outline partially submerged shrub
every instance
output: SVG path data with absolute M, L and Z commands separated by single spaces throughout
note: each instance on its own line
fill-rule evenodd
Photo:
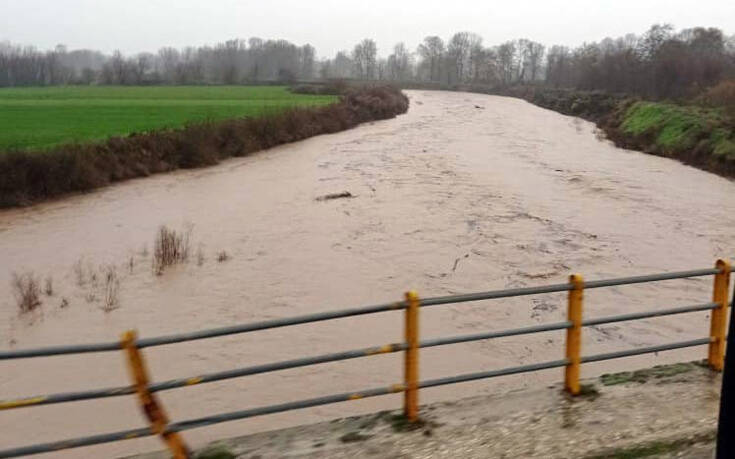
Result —
M 83 262 L 83 258 L 79 258 L 73 265 L 73 270 L 75 277 L 76 282 L 78 286 L 83 286 L 86 282 L 85 268 Z
M 109 312 L 119 308 L 119 292 L 120 282 L 117 273 L 116 267 L 113 265 L 109 265 L 103 269 L 104 285 L 103 284 L 104 292 L 102 311 Z
M 205 261 L 205 257 L 202 245 L 199 245 L 197 252 L 197 263 L 198 267 L 203 265 Z
M 182 232 L 178 232 L 163 225 L 159 229 L 154 243 L 153 262 L 153 267 L 156 274 L 160 275 L 168 267 L 188 260 L 191 228 Z
M 40 296 L 40 284 L 34 273 L 27 272 L 22 274 L 12 273 L 11 285 L 16 301 L 16 303 L 21 313 L 31 312 L 41 305 Z
M 54 292 L 53 285 L 53 279 L 50 275 L 45 278 L 44 283 L 44 293 L 48 296 L 53 296 Z

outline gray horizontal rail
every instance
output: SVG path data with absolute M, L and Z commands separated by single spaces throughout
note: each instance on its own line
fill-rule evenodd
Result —
M 537 333 L 558 330 L 567 329 L 572 327 L 572 322 L 567 321 L 563 322 L 553 323 L 507 330 L 449 337 L 438 338 L 421 341 L 419 347 L 424 348 L 447 345 L 474 341 Z
M 632 313 L 606 317 L 589 319 L 582 321 L 583 326 L 590 326 L 613 323 L 617 322 L 634 320 L 680 314 L 716 309 L 719 305 L 718 303 L 707 303 L 688 306 L 671 308 L 638 313 Z
M 295 325 L 355 316 L 405 309 L 405 302 L 399 302 L 345 309 L 311 314 L 288 318 L 277 319 L 252 323 L 192 332 L 142 339 L 138 339 L 138 347 L 142 348 L 182 342 L 223 336 Z
M 325 363 L 403 351 L 407 347 L 405 343 L 393 343 L 387 345 L 347 351 L 311 357 L 294 359 L 285 361 L 241 368 L 191 377 L 177 379 L 150 384 L 148 388 L 151 393 L 178 388 L 246 376 Z M 65 393 L 28 397 L 12 400 L 0 400 L 0 411 L 4 410 L 34 406 L 53 404 L 134 394 L 136 389 L 132 386 L 119 387 L 78 392 Z
M 573 286 L 567 282 L 563 284 L 555 284 L 544 286 L 516 288 L 475 293 L 453 295 L 421 299 L 421 306 L 430 306 L 466 302 L 531 295 L 567 291 L 572 290 Z
M 5 410 L 35 406 L 61 403 L 120 396 L 135 394 L 136 390 L 133 386 L 120 387 L 101 389 L 36 396 L 10 400 L 0 400 L 0 411 Z
M 614 286 L 621 285 L 626 285 L 676 279 L 699 277 L 718 274 L 720 270 L 716 268 L 703 269 L 683 271 L 639 276 L 626 277 L 602 280 L 588 281 L 584 282 L 584 288 L 588 289 Z
M 319 364 L 403 351 L 407 348 L 406 343 L 392 343 L 387 345 L 347 351 L 254 366 L 155 383 L 150 384 L 148 388 L 151 393 L 240 377 Z M 120 387 L 78 392 L 56 394 L 28 397 L 12 400 L 0 400 L 0 410 L 4 410 L 27 407 L 126 395 L 135 393 L 134 387 L 130 386 Z M 426 340 L 419 343 L 419 348 L 424 348 L 505 337 L 537 333 L 570 328 L 573 324 L 569 321 L 499 331 L 439 338 Z
M 149 386 L 150 392 L 155 392 L 199 384 L 269 372 L 313 365 L 317 364 L 340 361 L 382 354 L 394 353 L 405 350 L 408 346 L 404 343 L 394 343 L 387 345 L 324 355 L 290 360 L 286 361 L 243 368 L 208 374 L 192 378 L 184 378 L 158 383 L 154 383 Z
M 148 388 L 151 393 L 234 378 L 331 362 L 347 360 L 369 356 L 403 351 L 407 347 L 405 343 L 392 343 L 387 345 L 347 351 L 254 366 L 149 384 Z M 4 410 L 25 407 L 128 395 L 135 393 L 135 389 L 131 386 L 120 387 L 78 392 L 55 394 L 0 401 L 0 410 Z M 425 348 L 469 342 L 567 329 L 572 326 L 572 322 L 566 321 L 506 330 L 431 339 L 420 341 L 419 348 Z M 624 321 L 709 310 L 718 307 L 716 302 L 638 313 L 634 313 L 587 320 L 583 321 L 583 327 Z
M 394 343 L 386 345 L 347 351 L 254 366 L 155 383 L 150 384 L 148 388 L 151 393 L 240 377 L 319 364 L 403 351 L 407 347 L 406 343 Z M 0 410 L 4 410 L 27 407 L 126 395 L 135 394 L 135 389 L 131 386 L 126 386 L 81 392 L 63 393 L 21 398 L 13 400 L 0 400 Z M 420 343 L 419 347 L 424 348 L 482 340 L 550 331 L 571 328 L 571 322 L 561 322 L 495 332 L 465 335 L 425 340 Z
M 186 333 L 141 339 L 137 341 L 138 347 L 142 348 L 229 335 L 282 327 L 361 315 L 405 309 L 405 302 L 400 302 L 332 311 L 258 322 Z M 98 344 L 46 347 L 46 348 L 0 351 L 0 360 L 49 356 L 68 354 L 122 350 L 120 342 Z
M 493 370 L 462 375 L 440 378 L 424 381 L 419 383 L 419 388 L 426 388 L 471 381 L 496 377 L 507 375 L 530 372 L 566 366 L 570 362 L 566 359 L 562 359 L 553 361 L 519 366 L 497 370 Z
M 170 424 L 168 428 L 169 431 L 182 431 L 228 421 L 316 406 L 383 395 L 405 391 L 405 387 L 401 383 L 392 386 L 372 389 L 364 391 L 346 393 L 275 405 L 209 416 L 191 420 Z M 567 365 L 567 359 L 521 366 L 498 370 L 464 375 L 448 378 L 435 379 L 419 383 L 419 387 L 429 387 L 488 378 L 512 374 L 522 373 L 563 366 Z
M 585 363 L 601 361 L 614 359 L 663 351 L 678 349 L 703 345 L 711 343 L 713 338 L 704 338 L 680 342 L 662 345 L 638 348 L 630 350 L 620 351 L 613 352 L 582 357 L 580 362 Z
M 405 386 L 400 383 L 390 386 L 326 396 L 245 410 L 219 414 L 173 423 L 168 426 L 168 432 L 177 432 L 211 425 L 229 421 L 335 403 L 397 393 L 405 391 Z M 4 450 L 0 451 L 0 458 L 9 458 L 42 453 L 153 435 L 149 427 L 107 434 L 104 434 Z M 419 388 L 427 388 L 529 372 L 566 366 L 570 362 L 566 359 L 519 366 L 502 369 L 427 380 L 419 383 Z M 630 356 L 702 345 L 710 343 L 712 338 L 703 338 L 694 340 L 589 356 L 581 358 L 582 363 L 607 360 Z
M 466 294 L 461 294 L 421 299 L 421 306 L 428 306 L 493 299 L 559 292 L 573 290 L 573 285 L 568 283 L 543 286 L 516 288 Z M 717 274 L 721 271 L 715 267 L 707 269 L 691 270 L 657 274 L 627 277 L 592 281 L 584 282 L 584 288 L 596 288 L 667 280 L 712 275 Z
M 361 315 L 405 309 L 405 301 L 325 312 L 218 328 L 142 339 L 137 341 L 140 348 L 170 344 L 288 326 Z M 421 300 L 421 306 L 428 306 L 521 296 L 567 291 L 573 288 L 570 283 L 543 286 L 518 288 L 475 293 L 426 298 Z M 118 342 L 83 345 L 60 346 L 32 349 L 0 351 L 0 360 L 71 354 L 120 350 L 122 345 Z M 720 273 L 717 268 L 703 269 L 584 282 L 584 288 L 596 288 L 710 275 Z
M 107 343 L 99 343 L 75 345 L 64 345 L 49 347 L 31 349 L 27 349 L 4 351 L 0 351 L 0 360 L 51 356 L 69 354 L 76 354 L 102 352 L 115 351 L 123 349 L 120 342 L 109 342 Z
M 72 439 L 33 445 L 3 450 L 0 451 L 0 459 L 12 458 L 44 453 L 53 452 L 60 450 L 69 449 L 119 441 L 123 440 L 146 437 L 155 435 L 149 426 L 145 428 L 141 428 L 83 437 Z

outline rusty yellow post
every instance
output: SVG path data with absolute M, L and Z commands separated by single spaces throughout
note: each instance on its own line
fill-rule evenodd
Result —
M 721 271 L 715 275 L 712 302 L 719 304 L 716 308 L 712 310 L 711 319 L 710 336 L 712 340 L 709 345 L 708 358 L 708 363 L 711 369 L 717 371 L 722 371 L 724 367 L 725 348 L 727 324 L 727 315 L 729 296 L 729 287 L 731 267 L 728 261 L 720 259 L 716 263 L 715 267 Z
M 418 421 L 418 389 L 419 371 L 418 367 L 419 363 L 419 311 L 420 301 L 416 292 L 410 291 L 405 294 L 405 299 L 407 305 L 405 319 L 405 340 L 407 347 L 405 354 L 404 382 L 405 386 L 404 399 L 404 414 L 410 422 L 414 422 Z
M 165 432 L 168 424 L 168 418 L 159 401 L 148 389 L 149 379 L 148 372 L 142 355 L 136 343 L 136 331 L 129 331 L 123 334 L 121 345 L 127 356 L 128 369 L 136 391 L 143 413 L 150 422 L 151 430 L 156 434 L 160 435 L 168 447 L 174 459 L 188 459 L 190 455 L 188 450 L 179 434 L 175 432 Z
M 573 289 L 569 291 L 568 298 L 568 321 L 572 323 L 572 327 L 567 329 L 566 346 L 566 357 L 569 362 L 565 368 L 565 390 L 574 395 L 580 394 L 580 385 L 581 341 L 583 306 L 584 281 L 582 276 L 578 274 L 572 274 L 569 279 L 570 283 L 573 285 Z

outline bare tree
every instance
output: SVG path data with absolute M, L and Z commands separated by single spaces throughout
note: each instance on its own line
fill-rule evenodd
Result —
M 442 70 L 441 66 L 444 58 L 445 46 L 443 40 L 437 36 L 429 36 L 423 39 L 425 40 L 418 47 L 418 53 L 421 57 L 423 61 L 429 68 L 429 81 L 439 81 Z
M 352 58 L 355 68 L 356 74 L 359 78 L 366 79 L 375 79 L 377 68 L 377 47 L 375 42 L 371 39 L 365 39 L 353 47 Z
M 532 41 L 528 41 L 524 50 L 524 58 L 525 64 L 528 70 L 527 74 L 528 80 L 534 82 L 538 78 L 542 68 L 545 49 L 544 45 Z
M 411 72 L 412 60 L 411 56 L 403 42 L 395 44 L 392 54 L 388 58 L 387 64 L 388 68 L 388 78 L 394 80 L 408 80 L 411 76 Z

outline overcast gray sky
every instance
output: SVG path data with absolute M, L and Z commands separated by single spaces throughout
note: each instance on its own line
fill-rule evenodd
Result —
M 350 48 L 361 39 L 369 37 L 377 41 L 380 54 L 385 55 L 396 41 L 404 41 L 412 50 L 425 35 L 435 34 L 446 38 L 456 31 L 473 31 L 483 36 L 487 45 L 497 44 L 508 39 L 529 38 L 547 44 L 577 45 L 585 41 L 596 41 L 607 36 L 620 36 L 630 32 L 640 33 L 654 23 L 668 22 L 679 28 L 698 26 L 716 26 L 731 34 L 735 32 L 735 0 L 507 0 L 503 1 L 483 0 L 240 0 L 0 0 L 0 39 L 47 49 L 61 43 L 71 48 L 93 48 L 108 52 L 118 48 L 125 53 L 156 50 L 161 47 L 210 44 L 237 37 L 283 38 L 300 45 L 309 43 L 316 47 L 319 56 L 332 56 L 337 50 Z

